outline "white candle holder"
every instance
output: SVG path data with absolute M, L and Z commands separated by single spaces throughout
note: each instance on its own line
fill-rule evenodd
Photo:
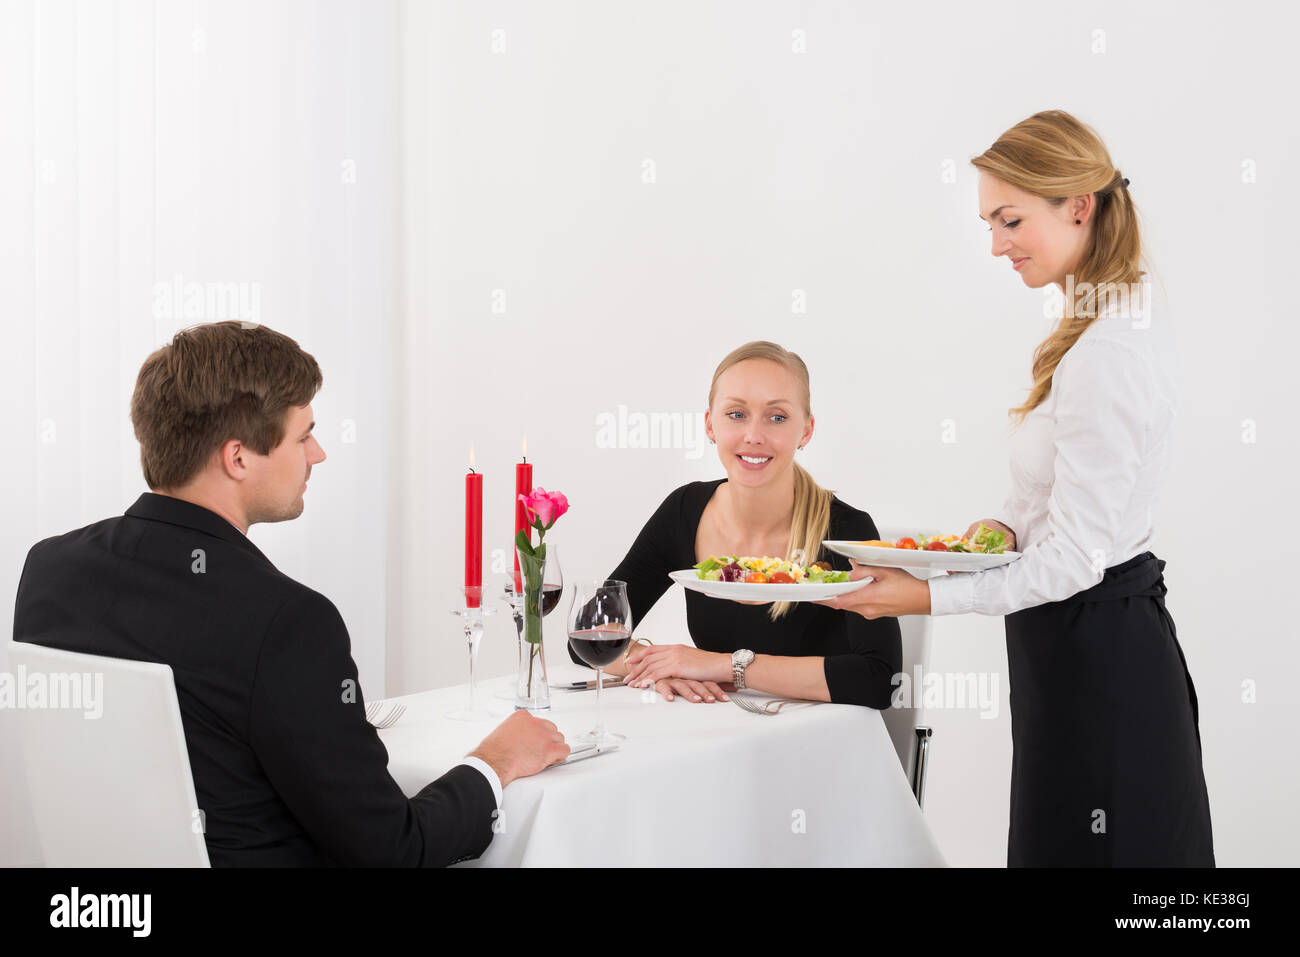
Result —
M 451 610 L 451 614 L 463 618 L 465 636 L 469 654 L 469 668 L 470 674 L 468 699 L 465 707 L 445 713 L 445 717 L 454 720 L 474 721 L 487 720 L 492 717 L 491 712 L 477 705 L 476 686 L 477 675 L 476 671 L 478 653 L 483 631 L 483 618 L 496 613 L 496 608 L 482 606 L 483 588 L 477 587 L 466 586 L 461 589 L 463 604 Z M 472 600 L 478 607 L 469 607 Z

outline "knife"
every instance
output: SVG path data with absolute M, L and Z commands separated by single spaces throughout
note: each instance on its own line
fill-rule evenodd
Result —
M 567 758 L 550 767 L 560 766 L 610 753 L 619 749 L 620 745 L 609 746 L 598 750 L 591 743 L 572 750 Z
M 576 682 L 552 684 L 551 686 L 554 690 L 569 691 L 574 691 L 595 690 L 597 682 L 593 679 L 585 682 L 581 681 Z M 603 680 L 602 688 L 608 688 L 618 686 L 622 686 L 623 678 L 620 676 L 616 677 L 608 677 Z

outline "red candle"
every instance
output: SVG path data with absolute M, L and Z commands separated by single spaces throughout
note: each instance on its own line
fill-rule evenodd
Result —
M 465 557 L 464 582 L 466 589 L 466 605 L 470 608 L 478 608 L 481 604 L 482 568 L 482 475 L 474 471 L 474 452 L 471 448 L 469 470 L 465 478 Z
M 521 529 L 527 530 L 528 539 L 531 543 L 531 528 L 524 505 L 518 496 L 530 494 L 533 486 L 533 466 L 526 461 L 526 436 L 522 443 L 522 462 L 516 465 L 515 508 L 515 538 Z M 518 556 L 512 538 L 512 552 L 514 552 L 514 573 L 515 589 L 518 594 L 522 589 Z

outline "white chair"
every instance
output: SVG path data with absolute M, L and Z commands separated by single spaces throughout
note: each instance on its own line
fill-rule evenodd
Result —
M 47 867 L 209 867 L 209 863 L 171 668 L 167 665 L 67 652 L 23 642 L 11 642 L 7 648 L 19 695 L 28 694 L 28 704 L 40 704 L 26 691 L 30 684 L 44 681 L 50 690 L 44 706 L 21 708 L 19 714 L 20 743 L 43 860 Z M 80 686 L 75 708 L 52 691 Z
M 918 664 L 923 675 L 929 668 L 933 618 L 929 616 L 900 616 L 902 655 L 902 671 L 911 687 L 911 700 L 908 707 L 891 707 L 881 713 L 918 804 L 923 807 L 923 802 L 932 728 L 923 723 L 920 689 L 913 684 Z M 895 541 L 904 536 L 916 535 L 925 529 L 890 526 L 877 528 L 883 540 Z M 909 570 L 914 576 L 923 580 L 936 576 L 923 570 Z
M 918 805 L 923 806 L 924 791 L 932 728 L 922 723 L 923 715 L 918 688 L 913 687 L 909 706 L 893 706 L 882 711 L 882 716 Z M 902 650 L 902 671 L 910 685 L 915 674 L 914 667 L 920 665 L 923 674 L 928 669 L 931 639 L 931 618 L 927 616 L 903 616 L 898 619 L 900 625 Z

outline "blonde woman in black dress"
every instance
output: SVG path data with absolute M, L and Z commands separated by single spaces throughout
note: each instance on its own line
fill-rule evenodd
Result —
M 847 572 L 849 561 L 822 549 L 823 540 L 875 538 L 879 533 L 870 515 L 845 503 L 818 484 L 795 459 L 814 434 L 808 369 L 800 357 L 776 344 L 758 340 L 735 349 L 717 366 L 710 389 L 705 428 L 717 451 L 725 478 L 683 485 L 665 497 L 609 578 L 627 582 L 634 622 L 640 622 L 672 584 L 669 574 L 714 555 L 820 558 Z M 636 648 L 607 670 L 632 685 L 655 690 L 666 699 L 705 704 L 725 701 L 732 686 L 799 698 L 887 709 L 901 665 L 901 628 L 892 617 L 873 620 L 806 602 L 749 604 L 722 600 L 686 592 L 687 626 L 692 642 Z

